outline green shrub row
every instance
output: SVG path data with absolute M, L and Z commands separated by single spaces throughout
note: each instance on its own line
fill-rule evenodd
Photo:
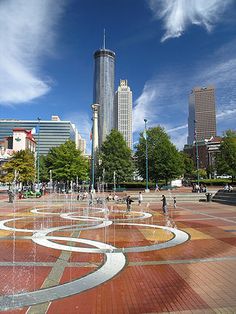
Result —
M 230 179 L 203 179 L 201 180 L 200 181 L 200 185 L 201 183 L 203 184 L 215 186 L 223 186 L 227 183 L 230 184 L 228 183 L 235 185 L 236 183 L 232 183 L 232 180 Z M 196 180 L 192 180 L 191 183 L 196 183 Z

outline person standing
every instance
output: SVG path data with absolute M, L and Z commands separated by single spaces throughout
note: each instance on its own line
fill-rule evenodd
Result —
M 142 192 L 139 192 L 138 199 L 138 204 L 140 207 L 143 200 L 143 197 Z
M 177 205 L 176 197 L 174 197 L 173 200 L 173 206 L 175 210 Z
M 131 196 L 127 196 L 126 201 L 127 208 L 127 212 L 130 212 L 131 208 L 131 203 L 134 201 L 129 197 Z
M 163 213 L 166 214 L 167 210 L 167 203 L 165 195 L 162 195 L 162 205 Z

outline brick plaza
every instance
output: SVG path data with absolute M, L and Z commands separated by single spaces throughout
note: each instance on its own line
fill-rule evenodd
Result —
M 50 314 L 91 313 L 135 313 L 236 313 L 236 207 L 223 204 L 192 201 L 179 202 L 177 197 L 177 206 L 175 210 L 170 202 L 167 216 L 163 214 L 159 198 L 150 202 L 144 201 L 141 206 L 134 202 L 131 213 L 126 213 L 125 204 L 109 203 L 108 209 L 100 205 L 89 206 L 84 202 L 76 202 L 76 196 L 70 195 L 66 196 L 50 195 L 37 200 L 18 200 L 13 204 L 9 204 L 5 198 L 0 199 L 0 235 L 1 245 L 0 264 L 1 288 L 0 305 L 1 313 L 46 313 Z

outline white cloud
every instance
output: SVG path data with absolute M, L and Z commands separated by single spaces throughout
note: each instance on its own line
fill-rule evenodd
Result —
M 161 40 L 164 41 L 169 38 L 180 37 L 189 25 L 193 24 L 202 26 L 206 28 L 208 32 L 210 32 L 215 23 L 219 20 L 224 10 L 228 5 L 232 3 L 232 0 L 165 0 L 148 0 L 149 5 L 154 14 L 155 18 L 163 20 L 164 24 L 165 33 Z
M 144 126 L 144 118 L 148 119 L 148 127 L 152 127 L 158 125 L 164 126 L 166 129 L 173 128 L 173 125 L 185 109 L 185 105 L 181 106 L 183 102 L 180 97 L 184 95 L 185 90 L 188 91 L 188 87 L 182 85 L 185 84 L 175 75 L 172 72 L 170 75 L 166 74 L 165 75 L 161 75 L 156 78 L 146 82 L 141 94 L 134 103 L 133 116 L 133 132 L 139 132 L 143 130 Z M 166 127 L 166 124 L 174 115 L 175 119 L 170 126 Z
M 42 77 L 40 71 L 40 62 L 42 57 L 51 53 L 55 37 L 55 27 L 64 5 L 64 0 L 55 1 L 51 0 L 32 0 L 28 1 L 24 0 L 2 0 L 0 3 L 0 43 L 0 104 L 15 104 L 24 102 L 28 102 L 47 93 L 50 89 L 49 80 Z
M 167 133 L 170 133 L 184 129 L 186 129 L 188 126 L 188 124 L 183 124 L 185 125 L 181 125 L 173 128 L 167 129 Z
M 141 95 L 140 96 L 135 102 L 135 106 L 133 110 L 133 132 L 137 132 L 142 130 L 144 127 L 144 119 L 147 119 L 150 126 L 150 121 L 151 123 L 154 118 L 153 114 L 155 111 L 155 103 L 158 97 L 158 91 L 153 82 L 147 82 L 145 85 Z M 152 111 L 149 109 L 152 108 Z
M 236 115 L 236 104 L 233 104 L 232 102 L 232 107 L 228 106 L 227 105 L 225 109 L 224 107 L 221 111 L 219 109 L 216 115 L 216 117 L 218 121 L 223 120 L 227 117 L 227 119 L 235 119 Z

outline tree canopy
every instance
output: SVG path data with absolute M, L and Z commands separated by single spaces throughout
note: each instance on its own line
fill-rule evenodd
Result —
M 182 158 L 183 164 L 183 172 L 184 178 L 189 179 L 193 178 L 195 174 L 195 170 L 194 163 L 192 159 L 188 154 L 184 152 L 180 152 Z
M 157 181 L 163 178 L 167 182 L 172 179 L 179 177 L 183 172 L 183 162 L 182 158 L 180 154 L 176 148 L 171 142 L 169 137 L 164 130 L 164 129 L 159 126 L 147 130 L 145 137 L 143 133 L 140 134 L 139 142 L 136 147 L 136 163 L 139 174 L 144 178 L 146 177 L 145 171 L 146 155 L 145 151 L 146 149 L 146 141 L 147 139 L 148 155 L 148 169 L 149 179 L 153 181 Z
M 35 160 L 34 155 L 31 151 L 27 150 L 23 150 L 16 152 L 11 159 L 2 166 L 2 170 L 3 174 L 0 181 L 12 183 L 15 177 L 15 172 L 17 172 L 17 181 L 25 183 L 33 183 L 35 180 Z
M 43 155 L 41 155 L 39 159 L 39 167 L 40 171 L 39 172 L 39 178 L 41 182 L 47 182 L 49 179 L 49 169 L 48 169 L 46 164 L 47 160 L 47 156 Z
M 224 135 L 223 140 L 220 146 L 220 152 L 217 157 L 216 162 L 217 174 L 224 174 L 231 175 L 233 180 L 234 177 L 235 179 L 236 173 L 236 131 L 228 130 L 227 130 Z
M 64 181 L 71 180 L 75 180 L 77 176 L 79 180 L 87 180 L 89 175 L 89 168 L 88 161 L 82 155 L 81 151 L 77 150 L 74 142 L 69 140 L 62 144 L 58 147 L 51 148 L 46 158 L 45 163 L 48 170 L 52 170 L 53 180 Z
M 124 139 L 122 134 L 117 130 L 113 129 L 109 135 L 106 138 L 101 147 L 100 152 L 98 157 L 99 163 L 97 176 L 102 176 L 103 168 L 105 171 L 105 180 L 108 182 L 113 182 L 113 176 L 115 171 L 116 177 L 116 183 L 129 181 L 132 179 L 134 167 L 133 166 L 132 155 L 132 151 L 127 145 Z

